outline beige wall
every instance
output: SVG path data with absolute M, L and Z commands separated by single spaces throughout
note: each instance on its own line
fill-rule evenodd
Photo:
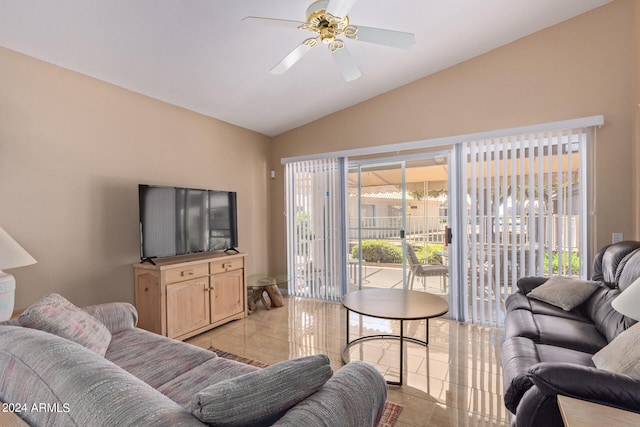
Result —
M 634 165 L 640 165 L 640 2 L 635 1 L 633 11 L 633 71 L 631 108 L 633 112 L 634 121 L 633 122 L 634 130 L 633 135 Z M 633 168 L 634 198 L 634 229 L 636 238 L 640 238 L 640 171 L 637 166 Z
M 77 304 L 90 304 L 110 301 L 134 301 L 132 264 L 139 259 L 137 183 L 163 184 L 238 191 L 240 249 L 249 253 L 249 273 L 267 271 L 268 185 L 267 160 L 270 138 L 154 100 L 8 50 L 0 49 L 0 213 L 0 225 L 39 261 L 36 265 L 11 270 L 17 280 L 16 307 L 22 309 L 49 292 L 58 292 Z
M 633 0 L 617 0 L 611 4 L 272 139 L 0 48 L 0 224 L 39 261 L 37 265 L 11 270 L 18 282 L 16 307 L 24 307 L 50 292 L 60 292 L 79 305 L 121 300 L 134 302 L 131 263 L 138 259 L 137 214 L 137 184 L 141 182 L 233 190 L 239 192 L 240 249 L 249 253 L 249 273 L 285 273 L 284 179 L 280 158 L 285 157 L 426 139 L 602 114 L 607 124 L 597 131 L 596 246 L 606 244 L 614 231 L 624 232 L 626 238 L 639 238 L 633 209 L 640 204 L 634 158 L 640 160 L 632 142 L 640 143 L 640 77 L 631 71 L 640 69 L 640 48 L 633 22 L 640 23 L 640 10 Z M 271 168 L 278 174 L 273 181 L 267 177 Z
M 618 0 L 608 5 L 522 39 L 478 57 L 385 94 L 276 137 L 271 155 L 271 167 L 279 171 L 273 196 L 272 249 L 274 254 L 271 270 L 285 270 L 284 183 L 280 158 L 330 151 L 411 141 L 604 114 L 606 124 L 597 131 L 595 243 L 598 247 L 610 242 L 612 232 L 623 232 L 626 238 L 633 238 L 633 196 L 632 173 L 635 166 L 632 155 L 632 127 L 633 115 L 631 108 L 633 0 Z

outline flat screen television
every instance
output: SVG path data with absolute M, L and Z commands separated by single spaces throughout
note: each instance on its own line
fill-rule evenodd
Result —
M 236 192 L 139 184 L 139 215 L 141 260 L 145 261 L 157 258 L 213 251 L 235 251 L 238 244 L 237 229 L 237 215 Z

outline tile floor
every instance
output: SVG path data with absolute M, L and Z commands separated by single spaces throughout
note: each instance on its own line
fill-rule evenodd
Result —
M 502 383 L 500 363 L 500 351 L 501 329 L 463 323 L 439 317 L 429 321 L 429 348 L 409 343 L 405 350 L 405 386 L 389 386 L 389 400 L 404 406 L 395 426 L 508 426 L 508 420 L 502 399 Z M 192 344 L 205 348 L 213 347 L 270 364 L 291 358 L 320 353 L 329 354 L 334 370 L 342 366 L 340 352 L 346 341 L 346 311 L 340 304 L 285 296 L 285 307 L 266 310 L 261 305 L 247 318 L 230 323 L 187 340 Z M 349 357 L 365 360 L 373 364 L 389 379 L 398 380 L 399 348 L 397 340 L 373 340 L 352 346 Z M 363 317 L 352 313 L 350 317 L 350 330 L 352 334 L 393 333 L 399 333 L 399 322 L 395 321 Z M 424 321 L 407 321 L 405 325 L 405 334 L 424 340 L 425 328 Z

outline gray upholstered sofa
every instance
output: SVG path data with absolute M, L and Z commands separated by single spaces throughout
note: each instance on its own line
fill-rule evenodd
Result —
M 60 312 L 56 299 L 48 300 L 44 312 L 54 307 L 53 319 L 29 308 L 22 319 L 0 322 L 0 400 L 32 426 L 137 426 L 267 425 L 298 426 L 372 426 L 378 423 L 386 400 L 387 388 L 385 381 L 376 369 L 362 362 L 352 362 L 333 373 L 326 355 L 316 355 L 284 362 L 262 369 L 220 357 L 210 351 L 136 328 L 137 314 L 133 306 L 126 303 L 110 303 L 78 309 L 70 303 Z M 88 313 L 90 321 L 81 317 Z

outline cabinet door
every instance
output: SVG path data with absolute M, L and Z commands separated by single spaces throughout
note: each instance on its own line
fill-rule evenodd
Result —
M 212 311 L 211 318 L 212 323 L 230 316 L 243 312 L 244 308 L 243 302 L 244 300 L 243 295 L 244 291 L 243 280 L 243 270 L 235 270 L 224 273 L 218 274 L 211 276 L 212 283 L 211 302 Z
M 167 285 L 167 336 L 173 338 L 190 332 L 196 329 L 209 325 L 210 312 L 209 303 L 209 277 L 205 277 Z

